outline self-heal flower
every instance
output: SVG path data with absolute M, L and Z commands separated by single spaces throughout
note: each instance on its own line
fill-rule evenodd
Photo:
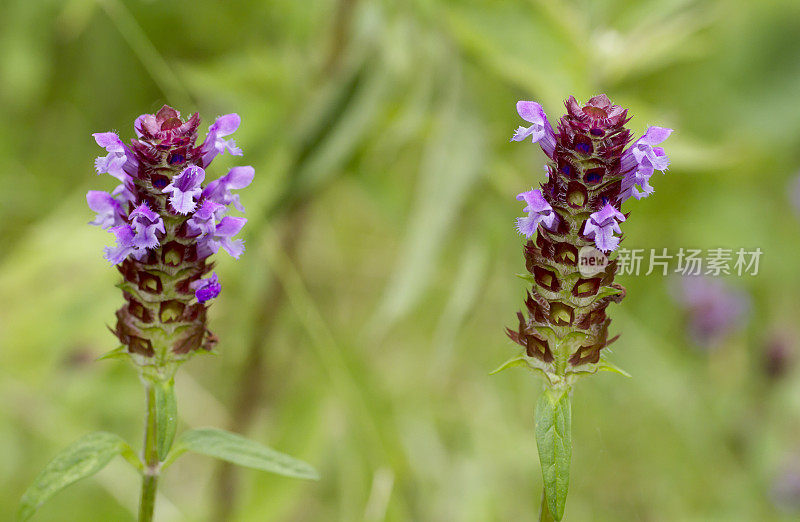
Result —
M 618 200 L 624 201 L 631 197 L 639 199 L 649 196 L 654 190 L 649 181 L 655 170 L 664 171 L 668 168 L 669 160 L 663 148 L 655 146 L 666 140 L 673 131 L 667 128 L 651 126 L 642 137 L 635 142 L 623 153 L 621 161 L 621 170 L 627 173 L 622 183 L 622 190 Z M 641 191 L 636 188 L 638 186 Z
M 233 139 L 228 140 L 222 139 L 237 130 L 240 124 L 240 117 L 236 113 L 220 116 L 209 128 L 208 135 L 200 148 L 202 159 L 202 166 L 207 167 L 216 156 L 223 153 L 227 150 L 231 154 L 237 156 L 242 156 L 242 150 L 235 143 Z
M 669 164 L 664 151 L 657 145 L 664 141 L 671 130 L 652 126 L 646 134 L 626 150 L 632 134 L 625 126 L 629 119 L 627 110 L 613 103 L 604 95 L 597 95 L 581 105 L 572 95 L 565 102 L 567 113 L 559 119 L 554 132 L 540 104 L 527 101 L 518 102 L 517 111 L 531 126 L 518 128 L 511 141 L 522 141 L 529 137 L 542 148 L 549 159 L 546 166 L 547 179 L 539 189 L 518 194 L 517 199 L 525 202 L 528 216 L 517 219 L 517 230 L 528 238 L 524 248 L 526 274 L 522 278 L 530 283 L 522 311 L 517 313 L 516 327 L 506 329 L 508 337 L 523 348 L 521 354 L 501 367 L 525 366 L 538 371 L 546 377 L 546 388 L 536 407 L 536 439 L 542 465 L 544 488 L 541 520 L 562 520 L 569 478 L 571 387 L 578 378 L 614 367 L 603 359 L 602 351 L 617 338 L 609 338 L 608 304 L 622 302 L 626 290 L 614 282 L 618 263 L 597 251 L 609 253 L 619 246 L 622 232 L 620 224 L 627 219 L 620 209 L 620 203 L 632 195 L 640 198 L 638 185 L 645 195 L 653 191 L 648 182 L 654 170 L 665 170 Z M 550 436 L 554 421 L 558 426 L 557 441 Z
M 115 177 L 124 183 L 129 175 L 125 172 L 126 163 L 129 169 L 135 167 L 136 162 L 128 149 L 119 138 L 117 134 L 112 132 L 105 132 L 103 133 L 94 133 L 93 136 L 97 144 L 101 147 L 105 148 L 108 153 L 106 157 L 98 157 L 95 161 L 95 167 L 98 174 L 107 173 Z
M 201 185 L 205 178 L 205 171 L 200 167 L 192 165 L 184 169 L 179 175 L 175 176 L 172 180 L 163 190 L 164 193 L 170 194 L 170 205 L 178 214 L 187 214 L 196 208 L 195 198 L 197 198 L 201 195 L 202 191 Z
M 218 280 L 216 273 L 212 273 L 211 278 L 201 279 L 190 284 L 190 288 L 195 289 L 195 296 L 200 303 L 204 303 L 218 296 L 221 291 L 221 286 Z
M 127 201 L 123 198 L 118 198 L 124 190 L 124 186 L 120 185 L 117 190 L 110 194 L 104 191 L 89 191 L 86 196 L 88 207 L 98 214 L 90 224 L 98 226 L 104 229 L 120 225 L 127 222 L 127 215 L 123 206 Z
M 531 237 L 535 232 L 539 223 L 543 223 L 546 227 L 551 228 L 555 225 L 556 215 L 551 206 L 544 198 L 540 189 L 533 189 L 527 192 L 521 193 L 517 196 L 517 200 L 526 202 L 526 206 L 522 211 L 528 213 L 528 217 L 521 217 L 516 219 L 516 226 L 519 233 L 527 237 Z
M 512 137 L 510 141 L 522 141 L 530 136 L 533 143 L 538 142 L 543 150 L 548 156 L 552 155 L 555 144 L 555 139 L 553 130 L 541 105 L 535 102 L 529 101 L 518 101 L 517 106 L 518 114 L 526 121 L 532 124 L 528 127 L 519 126 Z
M 219 293 L 221 287 L 216 274 L 206 277 L 214 263 L 208 257 L 222 249 L 237 259 L 244 251 L 244 241 L 234 237 L 246 222 L 245 218 L 224 217 L 228 204 L 242 210 L 239 198 L 230 191 L 246 187 L 254 178 L 253 167 L 236 167 L 216 181 L 204 186 L 211 159 L 225 151 L 238 155 L 242 152 L 226 137 L 238 128 L 240 121 L 236 114 L 223 115 L 212 124 L 205 139 L 198 140 L 199 114 L 195 113 L 185 120 L 176 109 L 165 105 L 156 113 L 139 116 L 134 123 L 135 138 L 125 145 L 115 133 L 100 133 L 95 136 L 99 144 L 107 148 L 110 155 L 98 161 L 98 167 L 122 178 L 124 183 L 110 194 L 93 190 L 87 194 L 87 203 L 97 214 L 93 223 L 108 229 L 115 236 L 116 244 L 105 249 L 104 255 L 122 273 L 125 304 L 117 310 L 117 320 L 114 333 L 132 356 L 134 362 L 142 366 L 182 362 L 199 350 L 210 350 L 217 340 L 205 325 L 208 302 Z
M 239 196 L 231 193 L 231 190 L 246 188 L 252 181 L 254 177 L 254 170 L 252 166 L 233 167 L 225 176 L 214 181 L 210 182 L 203 192 L 202 196 L 225 206 L 233 205 L 239 211 L 244 212 L 245 210 L 239 200 Z
M 159 240 L 156 234 L 158 232 L 164 235 L 165 231 L 164 222 L 158 214 L 151 210 L 147 203 L 143 202 L 131 212 L 130 219 L 131 225 L 135 233 L 133 243 L 137 248 L 146 249 L 150 249 L 159 246 Z
M 237 260 L 244 251 L 244 241 L 240 239 L 233 240 L 232 237 L 238 233 L 247 221 L 247 218 L 224 216 L 220 222 L 216 224 L 213 234 L 198 241 L 198 257 L 202 258 L 217 252 L 221 248 Z
M 723 280 L 702 276 L 688 276 L 682 278 L 675 294 L 676 299 L 686 312 L 687 316 L 687 329 L 689 336 L 697 346 L 705 348 L 713 348 L 719 346 L 724 339 L 735 330 L 745 324 L 750 308 L 750 299 L 748 294 L 727 284 Z
M 609 252 L 617 249 L 620 239 L 613 234 L 621 234 L 620 223 L 625 221 L 625 216 L 609 203 L 606 203 L 604 207 L 600 210 L 591 214 L 585 225 L 583 233 L 588 237 L 593 237 L 596 247 L 604 252 Z
M 197 239 L 205 239 L 213 236 L 216 229 L 216 213 L 225 207 L 209 199 L 205 199 L 201 205 L 193 215 L 186 223 L 188 234 L 191 237 L 197 237 Z

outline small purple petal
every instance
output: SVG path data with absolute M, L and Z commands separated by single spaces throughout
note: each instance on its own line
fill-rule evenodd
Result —
M 136 160 L 119 138 L 117 134 L 112 132 L 107 132 L 103 133 L 94 133 L 93 136 L 98 145 L 106 149 L 108 155 L 104 157 L 98 157 L 95 161 L 95 167 L 98 174 L 107 173 L 115 177 L 124 183 L 129 176 L 126 170 L 133 170 L 136 164 Z
M 620 170 L 626 173 L 622 185 L 619 201 L 623 202 L 630 197 L 638 199 L 646 197 L 655 191 L 649 184 L 649 180 L 655 170 L 664 171 L 669 167 L 669 160 L 663 148 L 656 146 L 668 138 L 673 129 L 652 126 L 648 128 L 645 134 L 623 152 Z M 636 188 L 637 184 L 641 188 L 641 192 Z
M 201 184 L 205 178 L 205 171 L 200 167 L 192 165 L 186 168 L 178 175 L 173 178 L 170 183 L 162 191 L 171 194 L 170 199 L 170 203 L 173 209 L 180 214 L 187 214 L 196 208 L 195 198 L 199 197 L 202 192 Z
M 545 199 L 539 189 L 531 190 L 517 195 L 517 200 L 526 202 L 526 206 L 522 211 L 528 213 L 528 217 L 517 218 L 516 225 L 517 231 L 521 234 L 530 237 L 534 234 L 539 223 L 543 223 L 545 227 L 551 228 L 555 225 L 556 219 L 556 214 L 550 205 Z
M 618 223 L 625 222 L 625 216 L 609 203 L 605 203 L 607 204 L 600 210 L 591 214 L 584 228 L 583 234 L 593 239 L 598 249 L 604 252 L 609 252 L 617 249 L 620 239 L 613 234 L 622 234 Z
M 244 242 L 242 239 L 232 240 L 231 238 L 238 233 L 248 220 L 244 218 L 225 216 L 216 226 L 213 237 L 209 237 L 199 242 L 203 248 L 198 247 L 198 256 L 201 256 L 200 252 L 209 252 L 216 253 L 221 247 L 233 257 L 238 259 L 244 250 Z
M 529 101 L 519 101 L 517 104 L 517 111 L 520 117 L 533 125 L 526 128 L 521 126 L 517 129 L 511 139 L 511 141 L 524 141 L 529 135 L 534 143 L 538 142 L 545 153 L 551 158 L 555 148 L 555 135 L 553 130 L 541 105 L 535 102 Z
M 227 136 L 237 130 L 240 124 L 240 117 L 236 113 L 221 116 L 210 126 L 207 136 L 200 148 L 203 167 L 207 167 L 216 156 L 223 153 L 227 150 L 232 155 L 242 155 L 242 150 L 237 147 L 234 140 L 224 140 L 223 137 Z
M 89 208 L 98 214 L 90 224 L 98 226 L 105 229 L 126 223 L 126 217 L 121 202 L 114 198 L 113 195 L 103 191 L 88 191 L 86 197 Z
M 115 235 L 117 242 L 116 247 L 105 247 L 104 252 L 104 257 L 111 263 L 115 265 L 120 263 L 137 249 L 133 244 L 135 233 L 132 227 L 127 224 L 114 227 L 108 230 Z
M 221 291 L 221 286 L 218 280 L 216 273 L 212 273 L 210 278 L 198 280 L 190 284 L 190 287 L 195 290 L 195 295 L 200 303 L 204 303 L 218 296 Z
M 698 345 L 704 347 L 710 347 L 716 345 L 737 328 L 742 326 L 749 312 L 751 304 L 749 294 L 728 285 L 723 281 L 704 276 L 688 276 L 682 278 L 675 294 L 677 300 L 689 314 L 688 332 L 693 341 Z
M 214 235 L 216 228 L 215 216 L 218 211 L 225 207 L 211 200 L 207 199 L 203 201 L 200 207 L 187 222 L 187 231 L 190 236 L 196 236 L 200 239 L 210 238 Z
M 223 205 L 227 206 L 232 204 L 238 210 L 243 212 L 245 210 L 239 201 L 239 196 L 231 193 L 231 190 L 241 189 L 246 187 L 251 183 L 254 178 L 254 168 L 250 166 L 233 167 L 226 175 L 209 183 L 203 191 L 202 196 Z
M 150 209 L 147 203 L 143 202 L 131 212 L 129 217 L 131 221 L 131 225 L 135 233 L 132 243 L 138 249 L 150 249 L 159 246 L 160 242 L 156 235 L 156 232 L 165 233 L 165 228 L 164 223 L 161 217 Z

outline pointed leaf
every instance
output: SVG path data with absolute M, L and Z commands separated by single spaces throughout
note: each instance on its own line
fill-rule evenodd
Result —
M 617 373 L 626 377 L 631 378 L 631 375 L 626 371 L 615 364 L 609 361 L 603 357 L 601 357 L 599 366 L 598 367 L 599 371 L 608 371 L 612 372 Z
M 555 520 L 562 520 L 569 484 L 569 472 L 571 457 L 571 407 L 568 388 L 547 388 L 541 395 L 537 403 L 535 415 L 535 431 L 542 472 L 544 487 L 548 508 Z
M 315 469 L 306 463 L 233 433 L 213 428 L 204 428 L 191 430 L 183 433 L 176 442 L 172 452 L 163 466 L 168 465 L 184 452 L 191 451 L 223 460 L 241 466 L 291 477 L 318 480 L 319 476 Z
M 93 475 L 103 468 L 114 456 L 121 455 L 133 463 L 137 463 L 138 459 L 128 444 L 117 435 L 106 432 L 95 432 L 85 436 L 60 452 L 44 469 L 36 478 L 33 483 L 24 494 L 20 502 L 18 513 L 18 518 L 23 521 L 29 519 L 39 507 L 60 490 L 81 479 Z
M 496 369 L 488 375 L 494 375 L 504 370 L 515 367 L 530 367 L 524 355 L 521 355 L 510 359 L 501 365 Z

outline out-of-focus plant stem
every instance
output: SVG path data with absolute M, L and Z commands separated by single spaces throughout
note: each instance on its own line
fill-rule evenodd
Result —
M 139 522 L 151 522 L 153 518 L 160 467 L 160 462 L 157 449 L 156 438 L 157 430 L 156 395 L 153 382 L 143 378 L 146 402 L 145 417 L 145 430 L 143 459 L 145 466 L 142 475 L 142 483 L 139 510 Z

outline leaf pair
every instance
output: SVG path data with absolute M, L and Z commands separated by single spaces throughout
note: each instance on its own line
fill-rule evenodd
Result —
M 106 432 L 95 432 L 85 436 L 66 448 L 53 459 L 37 477 L 22 497 L 18 512 L 18 519 L 22 521 L 28 520 L 42 504 L 62 489 L 83 478 L 91 476 L 105 467 L 113 457 L 120 455 L 141 472 L 143 465 L 130 446 L 119 436 Z M 185 452 L 190 451 L 221 459 L 238 465 L 290 477 L 318 480 L 320 475 L 310 465 L 238 435 L 219 429 L 206 428 L 186 431 L 178 439 L 166 458 L 165 467 Z M 168 429 L 157 434 L 160 448 L 167 447 L 171 436 Z M 161 400 L 170 401 L 165 395 Z M 163 411 L 171 411 L 166 406 Z

